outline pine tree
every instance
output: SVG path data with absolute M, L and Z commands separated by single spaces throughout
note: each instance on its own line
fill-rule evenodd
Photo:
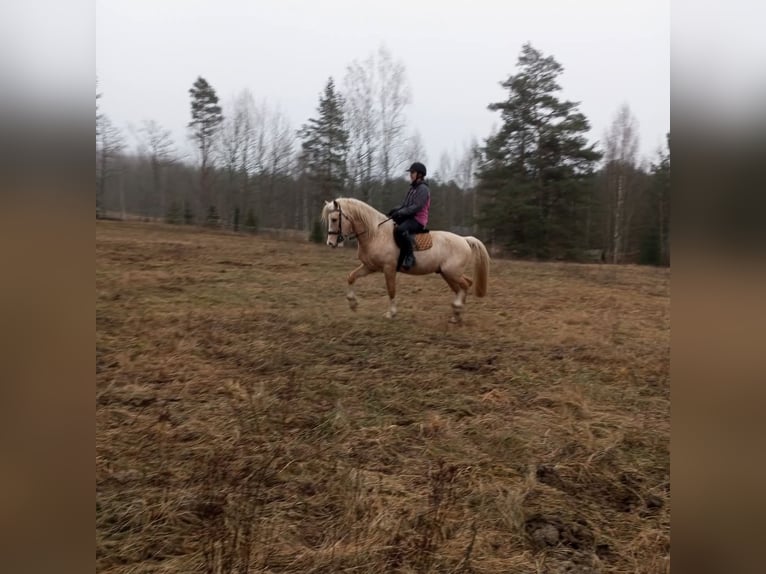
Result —
M 200 178 L 201 201 L 203 209 L 212 205 L 211 180 L 211 165 L 213 145 L 216 135 L 223 120 L 221 108 L 218 104 L 219 99 L 213 87 L 202 77 L 198 77 L 189 92 L 191 99 L 191 120 L 188 125 L 192 132 L 192 137 L 195 141 L 199 150 L 201 163 Z
M 253 211 L 252 207 L 249 207 L 245 218 L 244 225 L 245 230 L 250 233 L 256 233 L 258 225 L 257 220 Z
M 183 219 L 183 214 L 181 206 L 175 201 L 171 201 L 166 212 L 165 217 L 165 222 L 171 224 L 180 224 Z
M 205 226 L 216 228 L 220 226 L 220 218 L 217 211 L 216 207 L 214 205 L 210 205 L 208 211 L 205 222 Z
M 490 234 L 490 239 L 511 248 L 517 255 L 544 258 L 565 255 L 580 243 L 583 232 L 583 215 L 588 179 L 601 155 L 584 138 L 590 126 L 585 116 L 577 110 L 578 103 L 560 100 L 556 94 L 560 89 L 557 79 L 564 69 L 552 56 L 545 56 L 526 42 L 517 63 L 519 72 L 500 84 L 509 91 L 507 100 L 487 106 L 493 111 L 500 111 L 503 123 L 499 131 L 486 140 L 478 175 L 477 189 L 480 204 L 479 223 Z
M 321 222 L 317 219 L 313 221 L 310 235 L 309 236 L 309 241 L 316 243 L 324 243 L 325 239 L 325 235 L 324 235 Z
M 347 177 L 348 134 L 345 126 L 343 110 L 343 97 L 336 92 L 333 79 L 329 78 L 317 109 L 318 117 L 309 119 L 299 132 L 302 142 L 302 162 L 311 187 L 307 204 L 310 212 L 309 217 L 314 217 L 318 215 L 322 199 L 332 199 L 341 194 L 345 188 Z
M 670 265 L 669 241 L 670 201 L 670 133 L 666 134 L 667 150 L 659 150 L 658 155 L 658 162 L 651 165 L 651 178 L 649 186 L 649 195 L 646 207 L 647 211 L 646 216 L 648 223 L 641 245 L 640 263 L 659 265 Z
M 190 225 L 194 224 L 195 220 L 195 215 L 193 210 L 190 204 L 185 200 L 183 210 L 183 221 L 185 225 Z

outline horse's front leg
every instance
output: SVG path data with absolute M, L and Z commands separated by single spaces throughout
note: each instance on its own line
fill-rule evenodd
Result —
M 392 319 L 396 316 L 397 312 L 395 299 L 396 287 L 396 268 L 393 266 L 389 266 L 384 269 L 385 280 L 390 302 L 388 311 L 386 312 L 385 317 Z
M 363 264 L 351 271 L 349 274 L 347 279 L 349 287 L 346 297 L 351 310 L 356 310 L 358 303 L 353 287 L 354 282 L 359 278 L 363 277 L 374 272 Z

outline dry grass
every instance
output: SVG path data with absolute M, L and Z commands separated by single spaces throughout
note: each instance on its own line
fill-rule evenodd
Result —
M 493 261 L 487 299 L 469 298 L 463 326 L 448 325 L 451 296 L 439 277 L 399 279 L 399 317 L 392 323 L 382 318 L 387 302 L 381 275 L 359 281 L 360 310 L 352 314 L 344 298 L 345 276 L 355 265 L 354 250 L 140 223 L 97 222 L 97 492 L 96 559 L 98 572 L 517 572 L 522 573 L 669 572 L 669 272 L 648 268 Z

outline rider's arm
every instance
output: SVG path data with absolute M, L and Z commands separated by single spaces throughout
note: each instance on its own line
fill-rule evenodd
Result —
M 408 217 L 417 213 L 426 205 L 429 194 L 429 189 L 425 184 L 421 184 L 415 191 L 412 198 L 412 202 L 408 205 L 400 208 L 397 212 L 397 216 L 404 217 Z

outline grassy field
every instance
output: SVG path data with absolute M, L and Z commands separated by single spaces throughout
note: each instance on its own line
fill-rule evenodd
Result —
M 352 313 L 345 300 L 345 275 L 356 265 L 355 250 L 153 224 L 96 222 L 96 506 L 96 563 L 98 572 L 429 572 L 524 573 L 669 572 L 669 477 L 669 270 L 638 267 L 492 261 L 487 298 L 468 297 L 463 326 L 449 325 L 451 292 L 440 277 L 398 277 L 398 318 L 384 320 L 387 301 L 382 274 L 358 281 L 359 309 Z

